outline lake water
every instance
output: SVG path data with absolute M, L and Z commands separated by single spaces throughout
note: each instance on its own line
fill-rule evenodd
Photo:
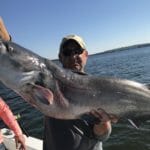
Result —
M 90 56 L 87 64 L 86 71 L 91 74 L 98 76 L 112 76 L 124 78 L 137 81 L 146 84 L 150 85 L 150 47 L 143 47 L 145 48 L 140 48 L 121 51 L 117 51 L 110 53 L 99 54 Z M 140 123 L 141 130 L 137 130 L 130 125 L 127 121 L 116 123 L 113 127 L 112 133 L 110 137 L 104 144 L 104 150 L 150 150 L 150 121 L 145 121 Z M 22 99 L 9 89 L 1 85 L 0 88 L 0 95 L 5 99 L 7 103 L 15 114 L 20 114 L 21 116 L 20 122 L 22 126 L 23 126 L 30 136 L 34 136 L 42 139 L 43 125 L 43 115 L 38 111 L 34 108 L 22 100 Z M 0 123 L 0 126 L 3 127 L 3 123 Z

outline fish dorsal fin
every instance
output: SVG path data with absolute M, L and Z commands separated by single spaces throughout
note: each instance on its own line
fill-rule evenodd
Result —
M 127 119 L 128 121 L 134 128 L 139 129 L 139 128 L 131 119 Z

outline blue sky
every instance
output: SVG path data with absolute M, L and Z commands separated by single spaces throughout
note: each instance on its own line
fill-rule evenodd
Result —
M 150 43 L 150 0 L 3 0 L 0 5 L 1 15 L 14 41 L 19 44 L 33 51 L 42 56 L 52 59 L 56 59 L 59 49 L 59 45 L 61 40 L 65 35 L 72 34 L 76 34 L 81 36 L 85 40 L 89 54 L 92 54 L 115 48 L 136 44 L 145 43 Z

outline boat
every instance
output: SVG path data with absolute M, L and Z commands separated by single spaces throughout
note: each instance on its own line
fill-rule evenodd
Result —
M 7 149 L 10 150 L 16 150 L 16 146 L 14 136 L 15 138 L 15 135 L 13 131 L 9 129 L 5 128 L 2 128 L 1 131 L 4 141 L 4 143 Z M 43 145 L 43 141 L 40 139 L 33 137 L 30 136 L 28 137 L 24 135 L 26 140 L 26 142 L 27 150 L 42 150 Z

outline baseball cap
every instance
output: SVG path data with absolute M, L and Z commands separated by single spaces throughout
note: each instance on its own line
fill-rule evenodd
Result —
M 60 45 L 60 51 L 62 51 L 62 48 L 64 44 L 65 43 L 69 40 L 73 40 L 77 42 L 80 46 L 82 49 L 86 49 L 86 46 L 83 40 L 80 36 L 73 34 L 72 35 L 68 35 L 63 38 Z

